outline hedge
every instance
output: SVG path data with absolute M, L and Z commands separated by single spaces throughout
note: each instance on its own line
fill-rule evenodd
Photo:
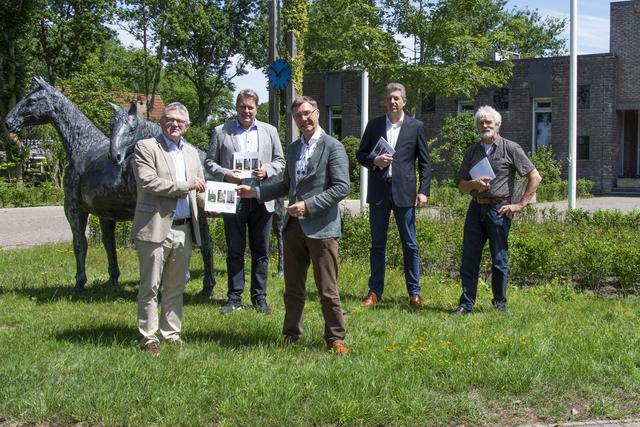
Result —
M 554 281 L 572 283 L 586 289 L 595 289 L 605 284 L 614 286 L 624 293 L 638 293 L 640 289 L 640 211 L 625 214 L 617 211 L 600 211 L 593 213 L 580 210 L 575 210 L 565 213 L 553 209 L 538 211 L 530 208 L 513 221 L 510 237 L 510 281 L 524 285 L 532 285 Z M 421 254 L 421 265 L 423 273 L 457 277 L 460 264 L 464 218 L 444 210 L 438 217 L 419 217 L 417 221 L 417 238 Z M 353 216 L 345 215 L 343 223 L 343 234 L 340 240 L 340 256 L 342 260 L 368 263 L 369 255 L 370 229 L 367 216 Z M 402 269 L 402 251 L 397 228 L 392 224 L 389 229 L 387 252 L 387 266 Z M 209 221 L 216 252 L 223 254 L 226 250 L 222 219 Z M 118 245 L 129 244 L 130 222 L 118 223 L 117 232 Z M 99 243 L 99 222 L 93 217 L 90 221 L 90 238 L 93 243 Z M 481 269 L 486 278 L 490 273 L 490 254 L 486 244 Z M 275 247 L 275 239 L 272 234 L 272 247 Z

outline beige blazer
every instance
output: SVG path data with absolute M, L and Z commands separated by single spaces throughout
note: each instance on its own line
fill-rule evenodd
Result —
M 137 199 L 132 228 L 132 237 L 137 240 L 160 243 L 166 238 L 170 230 L 175 213 L 177 199 L 188 195 L 191 211 L 193 237 L 197 245 L 201 245 L 201 238 L 198 223 L 198 213 L 197 204 L 204 206 L 204 193 L 196 194 L 195 190 L 189 191 L 187 182 L 176 182 L 174 162 L 166 148 L 161 135 L 155 138 L 140 140 L 136 142 L 132 163 L 137 186 Z M 196 149 L 187 143 L 184 149 L 184 156 L 187 181 L 195 177 L 203 177 L 203 170 Z
M 215 128 L 212 134 L 212 139 L 204 166 L 208 172 L 215 180 L 224 181 L 224 175 L 233 169 L 233 154 L 240 151 L 240 143 L 236 134 L 237 120 L 233 119 Z M 258 132 L 259 157 L 266 172 L 266 178 L 255 185 L 260 186 L 279 181 L 282 177 L 285 161 L 279 135 L 277 129 L 270 124 L 255 120 Z M 274 211 L 274 201 L 267 201 L 264 206 L 269 213 Z

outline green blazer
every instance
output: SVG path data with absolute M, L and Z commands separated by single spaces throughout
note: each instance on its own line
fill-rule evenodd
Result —
M 260 186 L 260 201 L 267 201 L 288 195 L 289 205 L 301 200 L 305 202 L 306 208 L 305 217 L 300 219 L 301 228 L 307 237 L 317 239 L 337 237 L 341 235 L 341 219 L 338 203 L 350 193 L 350 187 L 348 159 L 344 146 L 337 140 L 323 133 L 318 141 L 314 152 L 309 160 L 307 175 L 296 184 L 296 161 L 303 145 L 300 139 L 291 144 L 287 151 L 286 164 L 282 181 Z M 284 228 L 288 224 L 289 217 L 288 213 L 285 217 Z

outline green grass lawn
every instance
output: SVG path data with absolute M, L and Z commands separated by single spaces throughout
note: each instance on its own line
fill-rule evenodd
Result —
M 347 318 L 347 341 L 352 353 L 342 358 L 324 349 L 323 324 L 314 284 L 310 279 L 304 338 L 299 344 L 285 348 L 280 345 L 283 314 L 283 281 L 271 279 L 268 300 L 275 312 L 267 317 L 249 309 L 223 317 L 218 311 L 221 301 L 211 301 L 195 296 L 201 286 L 201 257 L 192 258 L 192 278 L 185 297 L 183 332 L 186 347 L 163 346 L 159 359 L 138 350 L 135 308 L 138 275 L 136 253 L 130 249 L 120 249 L 121 287 L 107 287 L 106 260 L 101 247 L 91 246 L 87 262 L 89 282 L 83 295 L 73 294 L 75 265 L 70 243 L 0 252 L 0 421 L 70 423 L 79 422 L 121 425 L 444 425 L 515 424 L 635 416 L 640 415 L 640 302 L 633 298 L 609 300 L 577 293 L 565 286 L 552 283 L 532 289 L 509 285 L 509 317 L 505 318 L 490 307 L 490 289 L 481 284 L 475 315 L 451 319 L 447 312 L 455 307 L 460 288 L 455 278 L 423 277 L 424 310 L 410 311 L 401 272 L 389 271 L 384 302 L 370 311 L 359 308 L 359 300 L 366 292 L 368 262 L 342 264 L 339 281 Z M 226 293 L 225 261 L 218 256 L 216 297 L 221 300 Z

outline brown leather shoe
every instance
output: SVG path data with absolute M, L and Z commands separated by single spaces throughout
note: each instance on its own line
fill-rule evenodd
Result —
M 414 294 L 410 295 L 410 306 L 414 308 L 420 308 L 424 305 L 423 304 L 420 294 Z
M 146 352 L 150 353 L 153 357 L 158 357 L 160 354 L 160 346 L 158 342 L 156 341 L 151 341 L 141 346 L 141 349 Z
M 337 340 L 332 342 L 331 347 L 332 352 L 339 355 L 347 355 L 349 351 L 345 344 L 341 341 Z
M 373 306 L 378 303 L 381 300 L 375 292 L 369 292 L 367 296 L 362 300 L 361 305 L 363 307 L 369 307 Z

